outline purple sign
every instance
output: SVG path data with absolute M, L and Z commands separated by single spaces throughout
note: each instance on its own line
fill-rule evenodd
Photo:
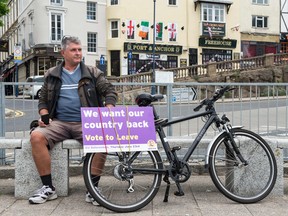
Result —
M 108 152 L 131 151 L 138 151 L 157 150 L 156 135 L 153 111 L 152 107 L 124 106 L 118 106 L 113 108 L 101 107 L 85 107 L 81 108 L 81 112 L 83 136 L 83 143 L 84 153 L 93 152 Z

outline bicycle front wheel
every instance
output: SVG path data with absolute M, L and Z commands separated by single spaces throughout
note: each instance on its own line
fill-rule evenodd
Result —
M 236 146 L 246 163 L 242 163 L 232 146 L 230 139 L 227 133 L 224 133 L 216 139 L 211 149 L 209 156 L 209 169 L 210 175 L 215 185 L 219 190 L 223 194 L 230 199 L 240 203 L 252 203 L 260 201 L 270 193 L 274 187 L 277 175 L 277 167 L 275 157 L 271 149 L 264 139 L 262 139 L 259 135 L 244 129 L 238 128 L 236 129 L 231 129 L 231 133 L 235 142 Z
M 158 191 L 160 186 L 163 169 L 163 163 L 158 151 L 148 151 L 144 152 L 127 152 L 107 154 L 105 166 L 101 173 L 100 181 L 97 180 L 97 187 L 95 187 L 95 180 L 93 180 L 93 171 L 95 172 L 93 160 L 96 154 L 87 154 L 83 166 L 83 173 L 86 186 L 91 195 L 99 204 L 108 209 L 117 212 L 132 212 L 144 207 L 154 198 Z

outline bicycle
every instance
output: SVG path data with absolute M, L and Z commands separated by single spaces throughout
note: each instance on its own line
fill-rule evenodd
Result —
M 214 184 L 223 195 L 236 202 L 248 204 L 257 202 L 265 198 L 272 190 L 276 181 L 277 171 L 277 167 L 275 157 L 270 147 L 263 138 L 251 131 L 242 128 L 242 126 L 233 127 L 229 124 L 229 120 L 225 114 L 220 119 L 213 104 L 227 92 L 234 89 L 227 86 L 217 90 L 212 97 L 202 100 L 198 106 L 194 108 L 195 112 L 199 111 L 204 106 L 206 111 L 170 121 L 159 117 L 152 103 L 163 98 L 160 94 L 153 95 L 145 93 L 138 95 L 136 99 L 137 106 L 152 106 L 154 111 L 155 127 L 161 141 L 167 160 L 165 166 L 158 151 L 136 152 L 128 152 L 108 153 L 106 163 L 97 187 L 93 186 L 93 177 L 91 176 L 93 153 L 87 153 L 83 167 L 83 173 L 86 186 L 93 198 L 101 205 L 106 208 L 116 212 L 131 212 L 142 208 L 152 201 L 159 189 L 161 183 L 162 175 L 164 176 L 163 181 L 167 183 L 164 200 L 164 203 L 168 201 L 170 185 L 170 179 L 174 181 L 178 190 L 174 194 L 182 197 L 184 193 L 180 184 L 185 182 L 191 177 L 191 171 L 188 161 L 197 146 L 210 126 L 214 125 L 218 128 L 220 133 L 212 140 L 207 149 L 207 153 L 205 159 L 205 166 L 209 171 L 210 176 Z M 163 128 L 176 123 L 205 116 L 206 121 L 202 128 L 197 135 L 182 158 L 178 158 L 177 151 L 181 149 L 180 146 L 171 148 L 168 142 Z

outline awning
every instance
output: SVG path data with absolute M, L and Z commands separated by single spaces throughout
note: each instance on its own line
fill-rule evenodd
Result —
M 227 6 L 227 12 L 228 14 L 231 4 L 233 4 L 233 1 L 225 0 L 194 0 L 194 8 L 196 12 L 197 5 L 201 3 L 210 3 L 219 4 L 223 4 Z
M 14 65 L 10 68 L 6 69 L 2 72 L 1 77 L 2 80 L 9 76 L 10 74 L 15 72 L 16 68 L 16 65 Z

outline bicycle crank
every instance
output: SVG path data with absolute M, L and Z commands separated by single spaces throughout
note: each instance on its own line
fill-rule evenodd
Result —
M 175 182 L 179 182 L 181 183 L 185 182 L 189 179 L 191 174 L 191 170 L 187 162 L 182 162 L 182 161 L 176 164 L 171 164 L 168 170 L 169 175 Z

